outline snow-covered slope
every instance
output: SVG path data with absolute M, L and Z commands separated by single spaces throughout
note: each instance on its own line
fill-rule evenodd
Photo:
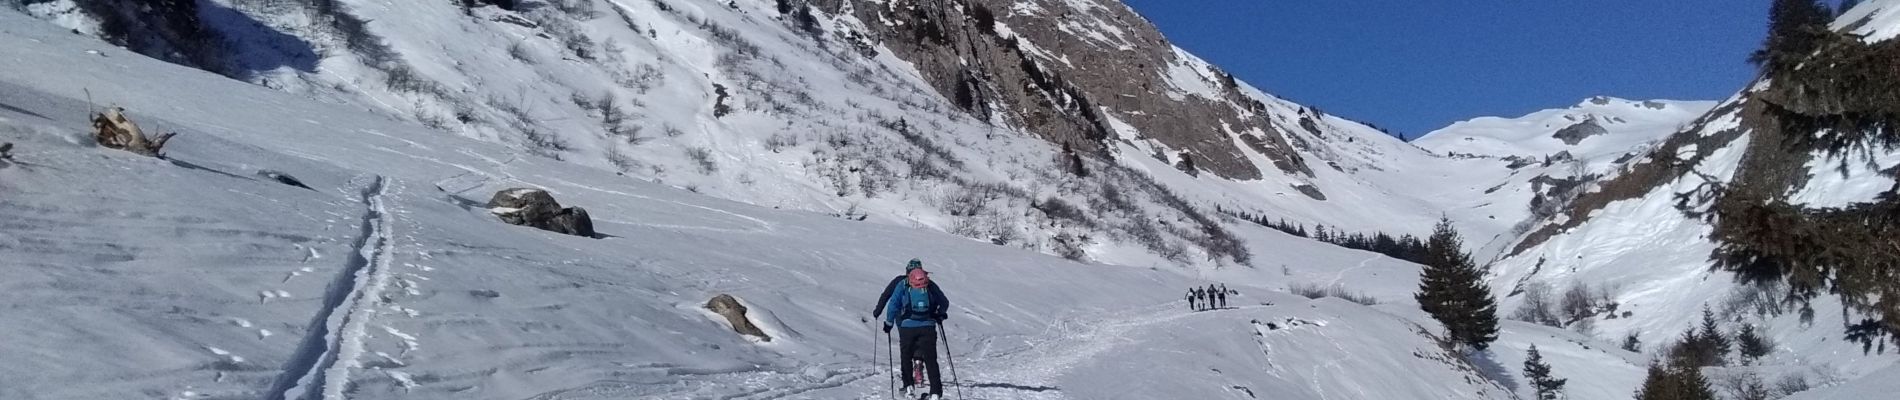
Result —
M 1842 328 L 1865 317 L 1845 310 L 1839 299 L 1825 295 L 1814 298 L 1810 309 L 1784 302 L 1787 288 L 1776 282 L 1760 286 L 1740 283 L 1735 274 L 1714 268 L 1718 211 L 1713 209 L 1726 197 L 1765 189 L 1774 198 L 1812 209 L 1870 202 L 1895 188 L 1890 171 L 1897 157 L 1895 149 L 1874 145 L 1843 153 L 1803 150 L 1785 137 L 1812 135 L 1816 132 L 1783 132 L 1763 114 L 1775 81 L 1764 79 L 1714 108 L 1685 129 L 1667 137 L 1630 162 L 1614 164 L 1606 176 L 1590 180 L 1570 210 L 1540 220 L 1491 266 L 1493 291 L 1503 299 L 1501 310 L 1509 312 L 1525 303 L 1527 290 L 1539 285 L 1559 291 L 1578 284 L 1592 286 L 1617 307 L 1596 312 L 1586 324 L 1567 324 L 1574 330 L 1585 330 L 1602 337 L 1638 336 L 1650 357 L 1700 319 L 1703 309 L 1714 311 L 1723 330 L 1735 331 L 1743 324 L 1756 325 L 1779 346 L 1754 366 L 1705 369 L 1717 381 L 1741 374 L 1754 374 L 1769 382 L 1801 382 L 1795 387 L 1825 386 L 1848 381 L 1845 387 L 1878 387 L 1899 358 L 1869 343 L 1843 339 Z M 1843 26 L 1861 20 L 1860 32 L 1877 32 L 1895 28 L 1877 24 L 1900 7 L 1900 1 L 1869 1 L 1842 15 Z M 1864 389 L 1824 389 L 1798 398 L 1866 398 Z M 1514 145 L 1510 152 L 1531 146 Z M 1439 134 L 1460 132 L 1453 127 Z
M 355 107 L 552 158 L 756 205 L 843 215 L 899 226 L 923 226 L 972 238 L 1089 260 L 1135 265 L 1249 265 L 1211 216 L 1215 207 L 1348 231 L 1423 234 L 1439 214 L 1453 217 L 1481 246 L 1502 240 L 1523 220 L 1538 188 L 1506 161 L 1453 159 L 1417 149 L 1372 128 L 1262 93 L 1172 45 L 1143 20 L 1119 2 L 1090 0 L 974 1 L 944 4 L 856 1 L 564 0 L 529 2 L 511 10 L 485 5 L 462 9 L 457 2 L 396 3 L 350 0 L 218 0 L 198 3 L 207 31 L 222 35 L 228 66 L 200 66 L 253 83 Z M 40 16 L 82 32 L 100 33 L 99 23 L 71 4 L 99 0 L 61 0 L 25 7 Z M 1053 198 L 1080 213 L 1050 213 Z M 1034 22 L 1058 17 L 1069 22 L 1050 27 Z M 1065 145 L 1083 156 L 1064 156 Z
M 0 140 L 15 143 L 15 163 L 0 169 L 6 230 L 0 232 L 0 266 L 11 272 L 0 293 L 0 355 L 0 399 L 116 398 L 883 398 L 888 381 L 873 365 L 886 351 L 864 317 L 874 292 L 909 257 L 925 259 L 954 301 L 948 344 L 966 391 L 978 399 L 1100 398 L 1120 393 L 1125 382 L 1146 382 L 1142 392 L 1313 399 L 1355 393 L 1372 398 L 1510 398 L 1474 368 L 1440 346 L 1401 294 L 1417 273 L 1409 264 L 1245 226 L 1255 251 L 1300 254 L 1302 263 L 1280 271 L 1225 269 L 1220 277 L 1240 292 L 1233 310 L 1188 313 L 1180 291 L 1210 282 L 1165 269 L 1088 265 L 929 231 L 726 201 L 432 130 L 342 104 L 327 104 L 148 59 L 7 11 L 0 11 L 0 70 Z M 605 239 L 578 238 L 502 224 L 479 205 L 494 190 L 522 186 L 547 188 L 566 204 L 588 207 Z M 101 103 L 125 107 L 147 130 L 179 132 L 164 161 L 96 147 L 84 135 L 88 95 Z M 1381 308 L 1274 293 L 1288 282 L 1366 275 L 1391 280 L 1376 294 L 1395 304 Z M 700 305 L 719 292 L 739 297 L 773 341 L 741 338 Z M 262 177 L 266 170 L 297 177 L 309 190 Z M 1168 380 L 1150 380 L 1154 371 L 1170 371 Z
M 1463 121 L 1427 134 L 1413 143 L 1438 153 L 1540 159 L 1566 152 L 1577 159 L 1595 161 L 1590 164 L 1609 164 L 1617 157 L 1642 149 L 1682 129 L 1691 121 L 1713 108 L 1716 102 L 1654 100 L 1636 101 L 1607 97 L 1595 97 L 1568 108 L 1539 111 L 1515 118 L 1486 117 Z

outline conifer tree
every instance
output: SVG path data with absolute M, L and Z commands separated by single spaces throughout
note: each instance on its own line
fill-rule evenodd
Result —
M 1825 5 L 1816 0 L 1774 0 L 1770 10 L 1768 35 L 1761 48 L 1750 56 L 1749 61 L 1772 75 L 1792 68 L 1817 48 L 1830 21 L 1831 13 Z
M 1738 351 L 1745 361 L 1752 361 L 1773 352 L 1774 344 L 1770 340 L 1758 333 L 1753 324 L 1744 324 L 1735 337 Z
M 1666 366 L 1659 364 L 1651 364 L 1644 382 L 1636 394 L 1636 400 L 1715 400 L 1716 398 L 1706 379 L 1696 366 Z
M 1414 295 L 1422 309 L 1446 326 L 1452 340 L 1481 351 L 1497 338 L 1498 324 L 1495 301 L 1482 279 L 1482 273 L 1462 247 L 1462 239 L 1448 218 L 1441 218 L 1427 242 L 1419 292 Z
M 1696 336 L 1703 342 L 1705 356 L 1719 363 L 1726 358 L 1730 351 L 1731 340 L 1722 333 L 1711 310 L 1705 306 L 1703 312 L 1701 330 Z
M 1532 345 L 1529 349 L 1523 369 L 1524 376 L 1530 381 L 1532 388 L 1536 391 L 1538 400 L 1558 400 L 1562 398 L 1563 388 L 1568 379 L 1559 379 L 1552 376 L 1550 366 L 1544 362 L 1542 357 L 1536 346 Z

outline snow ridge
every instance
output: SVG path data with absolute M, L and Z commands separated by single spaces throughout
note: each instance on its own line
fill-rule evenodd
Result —
M 269 400 L 310 399 L 312 394 L 321 393 L 321 399 L 329 400 L 342 399 L 349 383 L 350 370 L 361 365 L 359 359 L 364 351 L 368 324 L 378 305 L 384 302 L 383 292 L 390 283 L 390 257 L 393 245 L 390 229 L 390 214 L 384 200 L 388 191 L 388 184 L 383 176 L 376 176 L 361 195 L 367 209 L 361 227 L 362 233 L 354 247 L 359 250 L 327 289 L 324 305 L 317 314 L 299 348 L 273 386 Z

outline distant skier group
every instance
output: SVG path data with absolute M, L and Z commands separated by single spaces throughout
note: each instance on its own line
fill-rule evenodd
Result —
M 1186 296 L 1192 311 L 1200 311 L 1223 308 L 1227 308 L 1227 296 L 1231 294 L 1237 295 L 1238 293 L 1229 290 L 1224 283 L 1217 286 L 1210 283 L 1206 288 L 1196 287 L 1190 288 Z

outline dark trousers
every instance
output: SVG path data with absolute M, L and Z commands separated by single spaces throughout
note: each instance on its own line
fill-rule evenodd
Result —
M 930 394 L 942 394 L 942 384 L 936 350 L 937 346 L 937 329 L 933 326 L 912 328 L 908 327 L 899 328 L 900 350 L 902 357 L 902 378 L 905 386 L 911 386 L 917 384 L 914 380 L 915 373 L 914 368 L 915 361 L 921 361 L 924 365 L 930 385 Z

